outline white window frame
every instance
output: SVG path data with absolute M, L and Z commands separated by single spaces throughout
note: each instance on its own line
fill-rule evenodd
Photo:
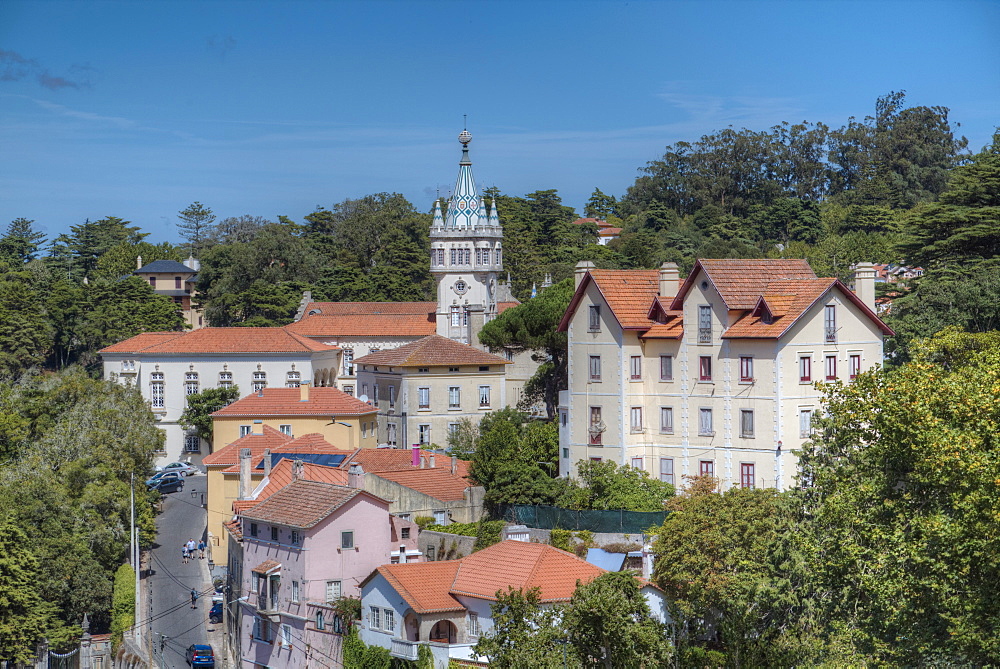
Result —
M 348 530 L 344 531 L 341 531 L 340 545 L 339 547 L 343 550 L 351 550 L 356 548 L 355 538 L 355 534 L 353 530 Z
M 834 343 L 837 341 L 836 310 L 836 305 L 831 305 L 824 306 L 824 341 L 828 343 Z
M 151 408 L 165 408 L 165 384 L 163 372 L 153 372 L 151 375 Z
M 252 425 L 240 425 L 239 430 L 240 438 L 251 434 L 252 429 Z
M 643 425 L 642 406 L 634 406 L 630 408 L 630 431 L 633 433 L 643 433 Z
M 753 383 L 755 379 L 754 374 L 754 360 L 752 356 L 740 356 L 740 376 L 739 383 Z
M 252 375 L 252 389 L 254 393 L 258 393 L 267 387 L 267 373 L 263 371 L 255 371 Z
M 474 637 L 479 637 L 481 634 L 481 629 L 477 613 L 469 612 L 468 629 L 468 635 Z
M 698 344 L 712 344 L 712 310 L 711 305 L 699 305 L 698 310 Z
M 635 381 L 640 381 L 642 378 L 642 356 L 630 356 L 630 380 Z
M 673 407 L 660 407 L 660 434 L 674 434 L 674 424 Z
M 593 382 L 597 382 L 601 381 L 601 355 L 591 355 L 589 358 L 589 380 Z
M 315 622 L 315 628 L 320 631 L 325 631 L 326 624 L 325 623 L 325 612 L 321 609 L 316 611 Z
M 233 373 L 228 371 L 224 371 L 219 373 L 219 381 L 218 383 L 219 387 L 226 388 L 232 387 L 233 383 Z
M 740 423 L 740 438 L 754 438 L 754 411 L 751 409 L 741 409 L 739 417 Z
M 588 318 L 588 331 L 593 332 L 599 332 L 601 329 L 601 309 L 600 305 L 589 305 Z
M 673 485 L 674 483 L 674 462 L 673 458 L 660 457 L 660 481 L 669 483 Z
M 812 423 L 813 409 L 800 409 L 799 414 L 799 436 L 803 439 L 809 439 L 812 435 Z
M 279 431 L 283 434 L 288 436 L 292 436 L 293 432 L 292 431 L 292 424 L 279 424 Z
M 298 371 L 289 371 L 286 375 L 286 388 L 299 388 L 301 385 L 301 373 Z
M 327 602 L 332 602 L 341 598 L 342 594 L 342 581 L 338 580 L 326 581 L 325 596 Z
M 353 348 L 344 348 L 342 354 L 343 366 L 345 376 L 355 376 L 355 366 L 353 362 L 354 358 L 354 352 Z
M 673 381 L 673 355 L 660 355 L 660 381 Z
M 196 434 L 185 434 L 184 449 L 184 453 L 201 453 L 201 438 Z
M 386 632 L 391 634 L 395 632 L 395 611 L 386 607 L 382 612 L 382 631 Z
M 200 385 L 199 380 L 199 374 L 196 372 L 187 372 L 185 375 L 185 395 L 192 395 L 198 393 Z
M 421 445 L 429 445 L 431 442 L 431 424 L 418 424 L 418 443 Z
M 300 593 L 299 591 L 300 587 L 300 583 L 296 580 L 291 580 L 291 603 L 299 603 L 299 598 Z
M 461 386 L 449 386 L 449 400 L 448 409 L 461 409 Z
M 638 470 L 643 470 L 644 468 L 643 457 L 639 456 L 631 457 L 631 467 Z
M 430 410 L 430 387 L 418 387 L 418 409 L 425 410 Z

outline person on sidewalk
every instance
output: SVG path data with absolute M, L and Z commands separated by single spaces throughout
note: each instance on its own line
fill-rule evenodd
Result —
M 205 558 L 205 553 L 206 545 L 204 541 L 205 540 L 199 541 L 198 548 L 200 560 Z
M 190 593 L 191 603 L 191 608 L 194 609 L 196 608 L 196 603 L 199 595 L 195 589 L 191 589 Z
M 182 544 L 182 560 L 183 564 L 187 564 L 189 562 L 190 552 L 187 543 Z

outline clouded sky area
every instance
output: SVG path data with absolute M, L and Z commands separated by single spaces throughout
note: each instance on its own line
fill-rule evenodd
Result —
M 909 105 L 946 105 L 975 151 L 987 144 L 1000 120 L 1000 2 L 825 2 L 802 0 L 791 2 L 402 2 L 74 2 L 0 1 L 0 231 L 15 217 L 30 218 L 52 237 L 85 220 L 115 215 L 150 231 L 149 241 L 177 241 L 176 213 L 197 199 L 221 217 L 247 214 L 300 220 L 316 208 L 378 191 L 401 192 L 420 210 L 430 210 L 436 192 L 449 193 L 457 171 L 463 115 L 467 113 L 477 182 L 515 196 L 552 187 L 578 212 L 595 187 L 621 196 L 647 162 L 661 157 L 665 146 L 731 125 L 762 130 L 784 121 L 820 121 L 833 126 L 873 113 L 877 96 L 905 89 Z

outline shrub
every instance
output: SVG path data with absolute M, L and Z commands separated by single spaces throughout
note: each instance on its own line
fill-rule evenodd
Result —
M 630 552 L 642 550 L 642 544 L 631 542 L 613 542 L 600 547 L 605 551 L 611 553 L 615 553 L 626 554 Z
M 111 625 L 112 641 L 115 648 L 122 642 L 124 631 L 134 625 L 136 591 L 135 590 L 135 572 L 131 566 L 123 563 L 115 573 L 112 598 Z
M 549 544 L 555 547 L 568 552 L 573 552 L 573 533 L 571 530 L 559 529 L 553 529 L 551 531 Z
M 428 528 L 434 524 L 435 519 L 430 516 L 418 516 L 414 518 L 414 521 L 418 526 L 421 531 Z

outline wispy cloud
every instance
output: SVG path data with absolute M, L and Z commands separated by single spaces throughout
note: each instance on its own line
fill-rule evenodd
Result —
M 655 96 L 683 113 L 691 120 L 696 121 L 702 126 L 711 125 L 715 127 L 722 127 L 730 125 L 742 125 L 755 128 L 763 124 L 770 124 L 785 120 L 790 120 L 803 113 L 804 109 L 801 101 L 791 97 L 740 95 L 725 96 L 693 93 L 676 90 L 667 90 Z M 675 85 L 667 85 L 668 89 L 680 87 Z
M 108 116 L 87 112 L 72 109 L 63 105 L 35 98 L 31 98 L 34 103 L 47 110 L 62 116 L 88 121 L 107 123 L 122 128 L 135 128 L 139 126 L 134 120 L 122 117 Z
M 73 88 L 90 87 L 89 72 L 93 71 L 92 67 L 85 65 L 74 65 L 69 70 L 74 74 L 73 78 L 53 75 L 34 58 L 28 58 L 14 51 L 0 49 L 0 81 L 19 81 L 29 78 L 34 77 L 41 86 L 50 90 L 58 90 L 66 88 Z

